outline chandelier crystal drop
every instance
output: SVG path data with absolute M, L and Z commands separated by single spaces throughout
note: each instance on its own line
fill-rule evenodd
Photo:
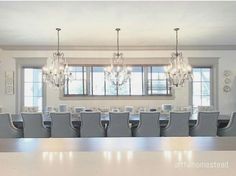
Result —
M 63 52 L 60 52 L 59 37 L 59 33 L 61 30 L 60 28 L 56 28 L 57 32 L 58 41 L 57 52 L 53 53 L 53 57 L 48 60 L 47 65 L 46 64 L 43 68 L 43 79 L 47 84 L 48 85 L 53 88 L 62 88 L 65 86 L 65 82 L 71 79 L 72 75 L 69 71 L 68 65 L 65 57 Z
M 105 68 L 104 70 L 106 78 L 109 82 L 110 80 L 112 84 L 116 86 L 121 86 L 126 83 L 129 79 L 131 75 L 132 68 L 131 67 L 127 67 L 124 63 L 123 53 L 120 52 L 119 47 L 119 36 L 120 28 L 119 28 L 114 29 L 117 31 L 117 52 L 113 54 L 113 58 L 111 60 L 111 65 Z
M 175 53 L 172 53 L 169 65 L 165 67 L 165 71 L 167 75 L 169 82 L 169 86 L 171 87 L 176 86 L 174 87 L 179 87 L 179 86 L 183 87 L 186 80 L 192 80 L 192 68 L 189 64 L 185 62 L 181 52 L 178 52 L 178 34 L 179 28 L 175 28 L 176 36 L 176 49 Z

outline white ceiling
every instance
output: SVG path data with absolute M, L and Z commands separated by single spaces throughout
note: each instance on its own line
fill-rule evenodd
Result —
M 114 30 L 117 26 L 121 28 L 121 45 L 126 46 L 154 46 L 175 45 L 175 34 L 172 28 L 180 27 L 180 45 L 192 45 L 196 46 L 209 45 L 236 45 L 236 2 L 0 2 L 0 47 L 13 46 L 47 46 L 56 44 L 56 34 L 55 27 L 62 27 L 61 40 L 63 46 L 114 46 L 116 34 Z

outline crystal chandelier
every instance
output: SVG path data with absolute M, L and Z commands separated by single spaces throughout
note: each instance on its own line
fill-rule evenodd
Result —
M 185 79 L 186 80 L 192 80 L 192 69 L 190 65 L 184 61 L 184 59 L 181 52 L 178 52 L 178 34 L 179 28 L 175 28 L 174 30 L 176 31 L 176 49 L 175 53 L 172 53 L 169 65 L 165 67 L 165 71 L 168 77 L 170 87 L 175 86 L 175 87 L 184 86 Z
M 50 87 L 57 88 L 63 88 L 65 84 L 65 82 L 71 78 L 72 74 L 72 73 L 69 72 L 68 65 L 66 60 L 64 57 L 64 53 L 63 53 L 59 51 L 60 47 L 59 42 L 59 33 L 61 30 L 60 28 L 56 28 L 57 32 L 58 41 L 57 52 L 53 53 L 53 57 L 50 59 L 48 64 L 43 67 L 43 79 Z
M 129 79 L 131 75 L 132 68 L 131 67 L 127 67 L 124 63 L 123 53 L 120 52 L 119 47 L 119 34 L 120 28 L 116 28 L 115 30 L 117 31 L 117 52 L 113 54 L 113 57 L 111 61 L 111 65 L 107 67 L 104 69 L 105 73 L 106 79 L 112 82 L 112 84 L 117 86 L 121 86 L 126 83 Z

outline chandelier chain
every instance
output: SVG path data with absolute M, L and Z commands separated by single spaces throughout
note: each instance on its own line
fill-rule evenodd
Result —
M 120 50 L 119 43 L 119 34 L 120 28 L 116 28 L 117 34 L 117 54 L 119 55 Z
M 56 28 L 57 32 L 57 36 L 58 40 L 57 45 L 57 52 L 59 55 L 60 45 L 60 34 L 58 33 L 62 30 L 60 28 Z
M 176 49 L 175 47 L 176 51 L 176 56 L 178 56 L 178 45 L 179 43 L 178 38 L 178 34 L 179 28 L 175 28 L 174 30 L 176 31 Z

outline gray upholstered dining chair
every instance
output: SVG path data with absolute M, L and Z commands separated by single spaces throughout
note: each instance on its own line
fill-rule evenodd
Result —
M 44 126 L 42 113 L 21 113 L 22 118 L 23 118 L 24 136 L 26 138 L 47 138 L 51 136 L 50 128 L 47 128 Z
M 129 126 L 129 112 L 110 112 L 109 115 L 110 121 L 109 119 L 109 124 L 107 130 L 107 136 L 110 137 L 131 137 L 132 135 L 131 130 Z
M 81 121 L 80 136 L 83 137 L 105 137 L 105 129 L 102 127 L 101 122 L 101 113 L 99 112 L 81 112 L 80 115 Z
M 23 137 L 23 131 L 19 129 L 14 126 L 12 121 L 11 118 L 10 114 L 6 113 L 0 113 L 0 138 L 19 138 Z
M 227 126 L 223 128 L 218 128 L 218 130 L 217 135 L 220 136 L 236 136 L 236 112 L 233 112 L 231 116 L 230 120 Z
M 216 136 L 217 134 L 217 119 L 218 121 L 219 112 L 199 112 L 198 115 L 198 119 L 196 125 L 190 128 L 190 136 Z
M 52 119 L 51 132 L 51 137 L 58 138 L 66 138 L 79 137 L 79 130 L 73 127 L 71 120 L 71 114 L 69 113 L 50 113 L 51 121 Z
M 139 137 L 156 137 L 160 136 L 160 126 L 159 121 L 160 113 L 158 112 L 140 112 L 140 121 L 138 127 L 134 129 L 134 136 Z
M 185 136 L 189 136 L 189 118 L 191 113 L 189 112 L 170 112 L 170 117 L 168 125 L 165 128 L 161 129 L 161 136 L 172 137 Z

